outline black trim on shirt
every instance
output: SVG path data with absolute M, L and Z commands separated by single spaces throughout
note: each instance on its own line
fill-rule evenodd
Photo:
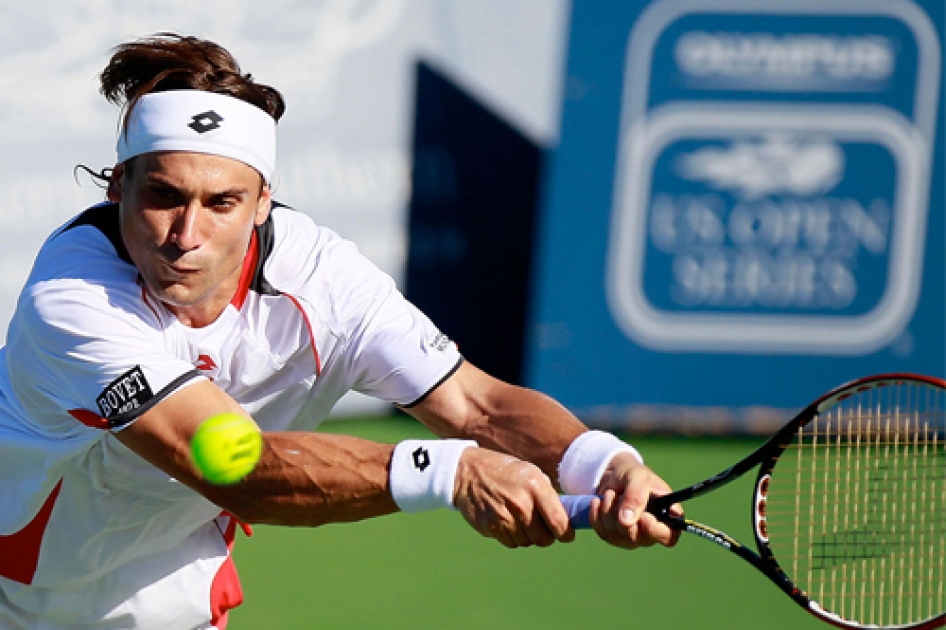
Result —
M 397 406 L 406 409 L 414 407 L 421 403 L 434 391 L 447 380 L 456 373 L 464 362 L 464 358 L 461 356 L 455 365 L 425 393 L 411 403 Z
M 108 419 L 109 424 L 112 430 L 115 430 L 123 428 L 135 420 L 141 415 L 169 396 L 172 392 L 185 383 L 202 376 L 201 371 L 195 368 L 181 375 L 173 380 L 149 400 L 140 406 L 128 412 L 122 414 L 118 414 Z
M 134 265 L 129 255 L 121 236 L 119 218 L 119 207 L 117 203 L 105 203 L 88 208 L 62 229 L 60 234 L 77 227 L 88 225 L 96 228 L 110 241 L 119 257 L 128 264 Z
M 259 252 L 257 262 L 253 273 L 253 277 L 249 289 L 261 295 L 281 295 L 280 291 L 274 288 L 264 276 L 264 266 L 273 252 L 275 239 L 272 213 L 270 213 L 265 222 L 255 228 Z M 276 202 L 272 202 L 273 209 L 280 207 L 288 207 Z

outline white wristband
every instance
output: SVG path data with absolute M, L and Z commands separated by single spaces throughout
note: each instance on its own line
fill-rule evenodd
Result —
M 581 434 L 569 445 L 558 467 L 559 482 L 565 494 L 580 495 L 595 494 L 605 470 L 613 457 L 619 453 L 626 452 L 631 454 L 643 464 L 643 459 L 635 448 L 609 433 L 592 430 Z
M 389 477 L 391 495 L 400 509 L 405 512 L 416 512 L 446 507 L 454 508 L 454 488 L 457 469 L 461 454 L 466 448 L 478 446 L 475 441 L 450 439 L 442 440 L 405 440 L 396 445 L 392 456 Z

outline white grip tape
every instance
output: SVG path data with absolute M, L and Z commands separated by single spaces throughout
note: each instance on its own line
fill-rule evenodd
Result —
M 612 458 L 617 454 L 625 452 L 632 454 L 639 462 L 643 463 L 642 457 L 635 448 L 607 432 L 592 430 L 581 434 L 569 445 L 558 467 L 559 483 L 565 493 L 573 495 L 594 495 L 605 471 Z
M 405 440 L 396 445 L 392 456 L 389 476 L 391 496 L 403 512 L 417 512 L 436 509 L 444 507 L 454 509 L 454 488 L 457 469 L 462 452 L 467 448 L 477 446 L 476 441 L 466 440 L 445 439 L 441 440 Z

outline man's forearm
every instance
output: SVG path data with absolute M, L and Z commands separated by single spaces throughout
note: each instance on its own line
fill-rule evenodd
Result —
M 585 431 L 586 427 L 561 405 L 552 399 L 534 390 L 515 387 L 497 397 L 490 414 L 484 416 L 482 424 L 474 428 L 470 439 L 475 439 L 483 446 L 505 452 L 536 464 L 557 484 L 557 468 L 566 449 L 578 435 Z
M 204 486 L 200 488 L 204 495 L 245 522 L 297 526 L 315 526 L 331 522 L 351 522 L 398 511 L 389 491 L 388 468 L 393 446 L 347 436 L 294 432 L 265 434 L 263 456 L 254 471 L 240 483 L 232 486 Z

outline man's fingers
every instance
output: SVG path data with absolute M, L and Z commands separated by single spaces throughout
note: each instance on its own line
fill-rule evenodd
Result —
M 550 485 L 546 491 L 539 492 L 535 502 L 535 511 L 544 528 L 553 538 L 563 542 L 569 542 L 574 539 L 574 531 L 570 526 L 568 515 L 554 489 Z
M 514 548 L 518 546 L 511 534 L 510 531 L 499 522 L 495 522 L 490 524 L 487 530 L 481 532 L 483 535 L 494 539 L 507 548 Z
M 634 526 L 644 513 L 648 498 L 632 488 L 628 491 L 621 494 L 618 499 L 617 506 L 617 517 L 618 521 L 623 527 L 628 528 Z
M 547 492 L 540 492 L 538 496 L 527 495 L 501 503 L 494 504 L 488 509 L 480 509 L 474 526 L 482 535 L 493 538 L 508 547 L 550 546 L 557 540 L 568 542 L 574 539 L 574 532 L 570 527 L 567 514 L 558 499 L 557 493 L 549 486 Z
M 516 518 L 516 525 L 524 534 L 527 540 L 523 545 L 533 545 L 544 547 L 551 545 L 557 540 L 563 542 L 569 542 L 574 539 L 574 531 L 570 526 L 568 516 L 556 492 L 547 478 L 543 477 L 547 483 L 532 484 L 529 488 L 533 491 L 524 499 L 517 509 L 511 510 Z
M 681 532 L 680 530 L 665 525 L 655 518 L 660 529 L 655 532 L 654 536 L 659 543 L 668 547 L 672 547 L 678 542 Z M 680 503 L 674 503 L 668 509 L 669 514 L 680 519 L 684 516 L 684 510 Z M 671 493 L 671 489 L 660 479 L 660 483 L 655 489 L 654 496 L 664 496 Z
M 640 520 L 638 525 L 642 534 L 640 537 L 642 546 L 657 543 L 669 547 L 675 545 L 678 540 L 680 535 L 680 531 L 670 527 L 649 513 L 645 513 Z
M 593 501 L 591 515 L 592 526 L 602 539 L 613 544 L 619 544 L 622 539 L 628 538 L 628 528 L 623 526 L 619 523 L 615 513 L 618 499 L 618 495 L 612 490 L 606 490 L 599 500 Z
M 672 527 L 671 531 L 671 535 L 669 539 L 663 544 L 668 547 L 672 547 L 677 544 L 681 535 L 681 530 L 673 529 Z
M 676 544 L 680 534 L 646 511 L 650 496 L 662 496 L 671 493 L 670 487 L 649 469 L 634 462 L 630 466 L 625 462 L 606 476 L 599 488 L 600 500 L 594 502 L 589 515 L 592 526 L 602 539 L 614 545 L 630 549 L 658 544 L 669 546 Z M 678 503 L 671 508 L 671 513 L 679 517 L 683 512 Z
M 455 503 L 469 523 L 481 534 L 495 539 L 507 547 L 548 546 L 557 541 L 570 542 L 576 537 L 566 512 L 549 477 L 535 465 L 485 449 L 466 449 L 460 463 L 464 464 L 461 476 L 459 468 Z
M 485 524 L 477 529 L 485 536 L 493 538 L 508 548 L 514 548 L 529 545 L 529 540 L 522 530 L 513 514 L 502 505 L 495 507 L 493 511 L 484 516 Z

